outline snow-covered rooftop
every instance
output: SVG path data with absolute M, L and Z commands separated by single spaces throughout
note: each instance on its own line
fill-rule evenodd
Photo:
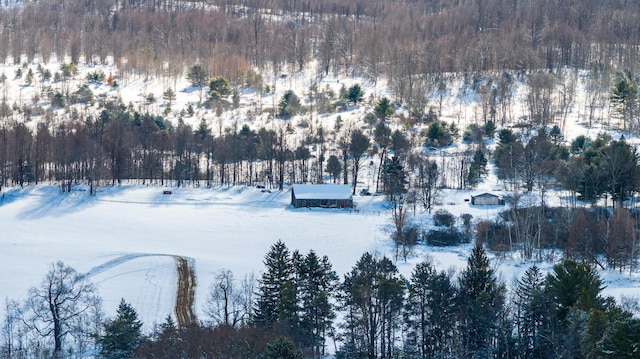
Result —
M 323 199 L 344 200 L 352 198 L 352 191 L 350 185 L 336 184 L 302 184 L 298 185 L 293 185 L 292 191 L 297 199 L 304 199 L 308 200 Z
M 472 194 L 471 193 L 471 197 L 488 196 L 500 197 L 500 194 L 494 193 L 495 192 L 482 191 L 484 192 L 479 192 Z

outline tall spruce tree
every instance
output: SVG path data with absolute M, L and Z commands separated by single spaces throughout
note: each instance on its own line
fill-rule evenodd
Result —
M 257 306 L 255 314 L 255 321 L 258 325 L 269 326 L 277 323 L 293 325 L 295 320 L 292 316 L 296 313 L 295 304 L 296 306 L 295 296 L 294 269 L 290 253 L 286 246 L 282 241 L 278 241 L 270 247 L 269 251 L 265 256 L 264 261 L 265 269 L 259 282 L 258 293 Z
M 547 358 L 552 354 L 549 352 L 548 337 L 550 326 L 552 320 L 551 316 L 550 305 L 545 294 L 544 281 L 544 275 L 537 266 L 534 265 L 527 270 L 522 277 L 517 281 L 515 290 L 514 299 L 515 313 L 514 317 L 517 336 L 517 347 L 519 355 L 525 358 Z
M 596 271 L 590 265 L 577 263 L 573 260 L 566 260 L 553 266 L 553 271 L 546 276 L 545 289 L 546 293 L 551 299 L 558 317 L 560 321 L 565 321 L 570 309 L 574 307 L 581 310 L 586 311 L 593 309 L 603 309 L 604 300 L 601 296 L 601 292 L 603 288 L 601 279 Z
M 459 357 L 464 358 L 489 357 L 494 354 L 499 322 L 504 309 L 505 295 L 506 290 L 503 284 L 499 283 L 482 246 L 477 243 L 468 260 L 467 266 L 459 278 L 459 289 L 460 293 L 458 297 L 459 315 Z
M 380 346 L 380 352 L 381 356 L 389 359 L 398 355 L 395 353 L 398 330 L 401 324 L 402 312 L 404 304 L 405 283 L 397 268 L 388 257 L 383 257 L 378 262 L 378 273 L 376 281 L 379 287 L 378 292 L 380 311 L 380 331 L 381 335 Z
M 326 256 L 320 258 L 314 251 L 310 251 L 304 259 L 300 266 L 299 271 L 298 291 L 300 311 L 300 325 L 301 341 L 305 347 L 311 349 L 313 357 L 324 355 L 326 337 L 331 327 L 335 314 L 334 308 L 332 302 L 334 296 L 333 289 L 337 286 L 338 277 Z
M 118 306 L 116 318 L 105 323 L 104 326 L 104 334 L 98 338 L 98 342 L 100 349 L 100 357 L 110 359 L 123 359 L 130 358 L 140 342 L 142 336 L 141 331 L 142 323 L 139 321 L 137 313 L 133 307 L 129 304 L 123 298 Z
M 602 153 L 601 170 L 606 182 L 606 191 L 610 194 L 615 206 L 622 207 L 624 202 L 628 197 L 630 193 L 638 187 L 639 179 L 639 170 L 638 161 L 639 157 L 634 147 L 628 144 L 623 137 L 618 141 L 613 141 L 606 147 Z
M 618 80 L 615 84 L 610 99 L 613 107 L 619 114 L 623 122 L 623 131 L 626 131 L 628 126 L 627 122 L 631 122 L 632 129 L 635 129 L 637 124 L 635 122 L 637 117 L 638 99 L 638 87 L 637 80 L 633 74 L 629 71 L 625 71 L 618 74 Z
M 346 96 L 348 101 L 354 104 L 355 106 L 359 102 L 363 101 L 364 93 L 364 92 L 361 87 L 360 84 L 357 83 L 348 88 Z
M 396 339 L 395 333 L 398 325 L 403 304 L 404 282 L 397 269 L 387 257 L 377 260 L 369 253 L 365 253 L 356 264 L 350 273 L 346 275 L 342 287 L 342 303 L 345 313 L 343 354 L 349 356 L 360 356 L 372 359 L 378 356 L 390 357 L 395 355 L 394 346 Z
M 438 273 L 430 261 L 424 261 L 415 266 L 411 276 L 408 289 L 408 297 L 406 305 L 405 314 L 407 329 L 407 340 L 405 344 L 406 355 L 410 357 L 433 358 L 451 356 L 452 336 L 455 320 L 455 304 L 456 290 L 447 273 L 443 272 Z
M 379 151 L 379 155 L 380 159 L 376 181 L 376 192 L 380 192 L 380 186 L 379 186 L 385 161 L 387 158 L 387 151 L 391 143 L 391 128 L 385 124 L 384 120 L 380 120 L 376 125 L 374 129 L 374 142 L 378 145 Z
M 566 357 L 582 357 L 587 352 L 595 350 L 595 345 L 602 335 L 602 330 L 596 335 L 588 335 L 588 326 L 593 326 L 598 322 L 605 322 L 605 318 L 599 318 L 603 312 L 607 311 L 607 301 L 600 295 L 603 288 L 601 279 L 593 267 L 570 260 L 565 260 L 558 264 L 554 265 L 553 270 L 547 274 L 545 281 L 545 293 L 550 302 L 550 308 L 554 317 L 553 325 L 548 336 L 551 340 L 550 346 L 554 352 Z M 584 345 L 585 338 L 590 338 L 590 345 Z M 597 325 L 604 327 L 605 323 Z
M 345 331 L 342 350 L 344 354 L 349 357 L 361 357 L 376 358 L 376 340 L 378 336 L 378 317 L 374 314 L 376 306 L 374 279 L 377 271 L 377 260 L 369 253 L 364 253 L 349 274 L 345 275 L 344 281 L 342 285 L 342 304 L 346 313 L 344 325 Z
M 370 146 L 370 142 L 368 138 L 360 129 L 356 129 L 351 133 L 350 140 L 348 147 L 348 154 L 350 154 L 353 159 L 353 188 L 352 192 L 355 196 L 358 179 L 358 174 L 362 161 L 362 157 L 369 148 Z
M 599 353 L 599 358 L 608 358 L 625 359 L 638 358 L 640 347 L 640 319 L 636 318 L 627 318 L 629 319 L 616 321 L 609 326 L 605 333 L 603 338 L 598 345 Z

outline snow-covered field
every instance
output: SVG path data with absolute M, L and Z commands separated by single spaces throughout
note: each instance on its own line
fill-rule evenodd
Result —
M 202 311 L 215 272 L 221 269 L 230 269 L 238 280 L 252 273 L 258 278 L 263 267 L 262 260 L 271 244 L 281 239 L 292 250 L 297 249 L 304 253 L 312 249 L 321 255 L 327 255 L 340 276 L 347 273 L 365 251 L 394 258 L 394 246 L 389 238 L 390 218 L 385 209 L 383 197 L 355 197 L 359 211 L 328 209 L 295 209 L 289 206 L 290 191 L 268 193 L 252 187 L 236 187 L 212 189 L 171 189 L 172 195 L 164 195 L 161 187 L 127 186 L 102 188 L 95 197 L 80 189 L 69 194 L 59 194 L 56 186 L 34 186 L 6 191 L 0 205 L 0 286 L 4 298 L 24 300 L 29 288 L 38 285 L 52 262 L 60 260 L 80 272 L 89 274 L 104 301 L 103 308 L 107 316 L 113 316 L 120 298 L 124 298 L 138 310 L 147 331 L 173 311 L 177 276 L 174 255 L 192 258 L 195 262 L 198 285 L 196 292 L 197 313 L 201 319 L 206 319 Z M 470 245 L 451 248 L 417 247 L 407 261 L 400 259 L 396 262 L 402 273 L 408 276 L 416 263 L 430 255 L 439 269 L 465 267 Z M 602 272 L 607 284 L 606 293 L 617 296 L 640 296 L 640 278 L 636 275 Z M 444 195 L 444 206 L 454 214 L 469 213 L 478 218 L 495 215 L 498 207 L 483 208 L 471 206 L 463 200 L 466 195 L 456 192 Z M 492 258 L 504 281 L 508 284 L 530 266 L 514 258 Z M 549 268 L 551 263 L 541 263 L 540 267 Z
M 197 304 L 204 304 L 214 272 L 224 268 L 232 270 L 238 279 L 253 272 L 258 276 L 262 267 L 262 259 L 271 245 L 280 239 L 292 249 L 298 249 L 305 253 L 312 249 L 323 255 L 328 255 L 339 273 L 346 273 L 364 251 L 387 253 L 390 249 L 385 230 L 387 219 L 379 197 L 359 198 L 360 211 L 294 209 L 288 206 L 290 192 L 266 193 L 254 188 L 238 187 L 219 189 L 172 189 L 173 194 L 164 196 L 162 188 L 133 186 L 105 188 L 93 197 L 82 191 L 60 196 L 55 186 L 39 186 L 7 191 L 0 203 L 0 274 L 0 283 L 4 296 L 13 299 L 24 299 L 30 286 L 38 285 L 52 262 L 61 260 L 82 273 L 95 273 L 91 279 L 98 285 L 107 315 L 113 315 L 119 299 L 123 297 L 138 309 L 146 325 L 161 321 L 172 312 L 176 286 L 175 264 L 172 255 L 194 258 L 198 277 Z M 130 256 L 133 254 L 158 254 L 158 256 Z M 105 268 L 93 269 L 113 260 Z

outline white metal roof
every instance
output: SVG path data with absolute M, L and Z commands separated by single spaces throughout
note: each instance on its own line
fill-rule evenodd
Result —
M 292 186 L 293 193 L 295 194 L 296 199 L 331 199 L 335 200 L 352 199 L 352 191 L 350 185 L 336 184 L 298 184 Z
M 481 192 L 483 193 L 474 194 L 476 195 L 471 195 L 471 197 L 492 196 L 493 197 L 500 197 L 499 195 L 494 193 L 488 192 Z

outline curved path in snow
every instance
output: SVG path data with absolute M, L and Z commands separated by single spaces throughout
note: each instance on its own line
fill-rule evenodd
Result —
M 197 318 L 194 311 L 196 282 L 195 265 L 195 259 L 189 257 L 167 254 L 137 253 L 131 253 L 115 258 L 93 268 L 84 275 L 89 278 L 99 274 L 131 260 L 144 257 L 172 257 L 176 262 L 176 269 L 178 276 L 177 291 L 175 299 L 174 313 L 179 326 L 184 327 L 197 323 Z

